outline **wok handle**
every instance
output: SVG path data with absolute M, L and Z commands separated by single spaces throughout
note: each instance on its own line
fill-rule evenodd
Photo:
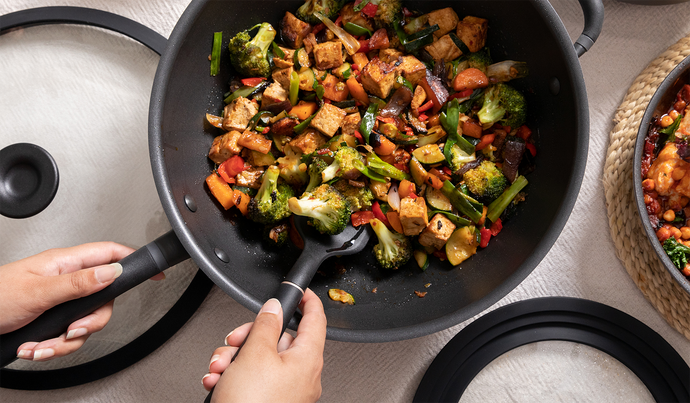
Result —
M 166 269 L 185 260 L 189 257 L 186 251 L 173 231 L 170 231 L 126 257 L 119 262 L 123 267 L 123 272 L 113 283 L 104 289 L 94 294 L 58 305 L 48 310 L 26 326 L 9 333 L 0 335 L 0 367 L 5 367 L 16 359 L 17 350 L 21 344 L 30 341 L 41 341 L 57 337 L 64 333 L 70 324 L 85 316 L 137 285 Z
M 573 45 L 578 56 L 579 57 L 589 50 L 596 40 L 601 32 L 604 20 L 604 8 L 602 0 L 579 0 L 581 6 L 583 10 L 585 23 L 582 34 L 580 36 Z

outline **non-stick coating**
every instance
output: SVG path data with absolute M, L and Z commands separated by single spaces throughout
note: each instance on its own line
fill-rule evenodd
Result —
M 458 267 L 432 257 L 429 269 L 423 273 L 413 261 L 396 271 L 382 271 L 375 266 L 370 249 L 358 255 L 326 261 L 310 286 L 324 301 L 329 326 L 328 337 L 335 340 L 362 342 L 383 342 L 423 336 L 455 325 L 486 309 L 519 284 L 537 265 L 555 242 L 567 219 L 577 196 L 585 167 L 589 125 L 585 87 L 578 61 L 569 38 L 559 18 L 547 1 L 405 2 L 408 7 L 428 11 L 452 5 L 460 16 L 473 15 L 489 19 L 488 43 L 494 60 L 514 59 L 529 62 L 530 76 L 512 83 L 526 94 L 529 106 L 529 123 L 537 140 L 537 170 L 529 176 L 528 197 L 515 218 L 506 223 L 500 235 L 492 239 L 489 247 Z M 161 59 L 154 83 L 150 115 L 150 149 L 155 180 L 164 208 L 175 231 L 196 263 L 222 290 L 255 312 L 272 295 L 300 252 L 294 249 L 272 250 L 261 243 L 261 232 L 257 225 L 223 211 L 210 195 L 203 181 L 213 168 L 206 156 L 213 138 L 220 133 L 204 124 L 204 113 L 220 113 L 230 74 L 226 52 L 220 76 L 210 77 L 208 56 L 211 48 L 213 31 L 223 31 L 225 43 L 232 34 L 263 21 L 276 25 L 286 10 L 295 10 L 302 1 L 195 1 L 187 9 L 170 37 L 168 50 Z M 329 300 L 326 294 L 329 288 L 341 288 L 353 294 L 357 305 L 350 306 Z M 229 263 L 222 262 L 215 253 L 216 248 L 229 255 Z M 197 206 L 193 213 L 185 204 L 184 197 L 191 197 Z M 428 292 L 424 298 L 417 297 L 415 291 Z

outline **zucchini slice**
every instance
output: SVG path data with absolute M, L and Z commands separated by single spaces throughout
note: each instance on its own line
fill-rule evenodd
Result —
M 476 228 L 473 226 L 466 226 L 455 230 L 446 243 L 445 249 L 448 260 L 455 267 L 473 255 L 477 252 L 478 243 L 474 232 Z
M 416 149 L 412 152 L 413 156 L 423 164 L 434 164 L 439 163 L 445 161 L 445 157 L 443 153 L 437 144 L 428 144 L 423 146 Z

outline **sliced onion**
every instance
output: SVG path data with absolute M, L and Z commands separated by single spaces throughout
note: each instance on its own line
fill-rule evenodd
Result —
M 391 207 L 396 211 L 400 211 L 400 197 L 398 192 L 398 188 L 397 184 L 393 183 L 390 188 L 388 194 L 388 202 Z
M 359 50 L 360 44 L 358 40 L 343 29 L 337 26 L 327 17 L 319 12 L 312 14 L 320 19 L 326 26 L 330 30 L 341 40 L 348 54 L 353 55 Z

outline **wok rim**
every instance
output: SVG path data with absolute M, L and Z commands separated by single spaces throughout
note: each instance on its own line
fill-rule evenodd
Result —
M 682 76 L 690 71 L 690 56 L 687 56 L 666 76 L 650 99 L 640 122 L 637 134 L 634 151 L 633 172 L 633 182 L 636 207 L 646 235 L 647 239 L 667 271 L 684 291 L 690 295 L 690 282 L 672 262 L 657 239 L 656 234 L 649 221 L 644 201 L 644 195 L 642 189 L 642 180 L 641 175 L 635 173 L 641 172 L 641 159 L 646 136 L 648 132 L 655 112 L 660 103 L 666 96 L 668 91 L 672 89 L 676 83 Z
M 547 254 L 561 233 L 575 205 L 584 176 L 589 140 L 589 114 L 586 88 L 580 64 L 571 40 L 557 13 L 546 0 L 528 0 L 535 4 L 535 8 L 558 43 L 568 71 L 575 104 L 578 110 L 576 133 L 577 143 L 573 169 L 568 179 L 567 190 L 551 225 L 537 244 L 533 252 L 514 273 L 481 299 L 445 316 L 413 325 L 386 329 L 354 330 L 327 326 L 327 339 L 338 341 L 375 343 L 405 340 L 425 336 L 457 325 L 479 314 L 506 296 L 522 282 L 537 266 Z M 167 48 L 160 60 L 153 83 L 149 114 L 149 150 L 155 183 L 161 202 L 173 229 L 190 256 L 211 280 L 239 303 L 256 313 L 264 303 L 250 295 L 216 270 L 208 253 L 203 251 L 185 222 L 175 202 L 163 160 L 162 135 L 162 101 L 166 95 L 166 85 L 182 42 L 191 28 L 207 0 L 194 0 L 185 11 L 170 35 Z

